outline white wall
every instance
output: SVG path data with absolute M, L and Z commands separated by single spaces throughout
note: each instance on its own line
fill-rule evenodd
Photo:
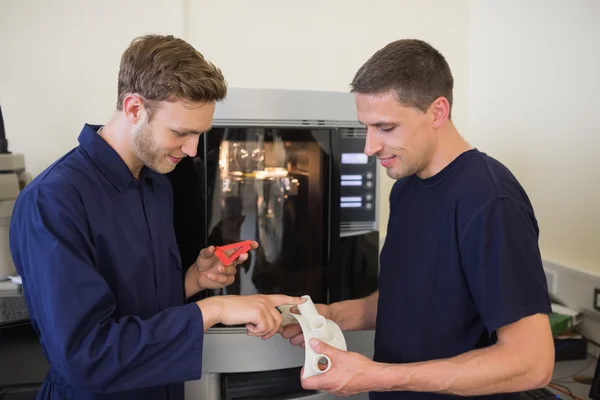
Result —
M 600 146 L 597 97 L 600 91 L 600 2 L 596 0 L 563 1 L 559 0 L 478 0 L 472 2 L 470 44 L 469 134 L 476 145 L 509 166 L 529 193 L 539 220 L 541 235 L 540 242 L 544 258 L 572 268 L 600 272 L 600 192 L 598 185 Z
M 183 35 L 183 3 L 169 0 L 105 0 L 101 1 L 81 0 L 0 0 L 0 98 L 11 152 L 25 153 L 26 166 L 34 176 L 77 143 L 77 136 L 85 122 L 102 123 L 109 118 L 115 108 L 117 88 L 117 76 L 121 54 L 135 36 L 151 32 Z
M 531 196 L 541 227 L 541 247 L 545 258 L 570 267 L 600 272 L 600 191 L 596 183 L 599 170 L 600 141 L 595 98 L 600 89 L 600 3 L 596 0 L 539 0 L 519 1 L 377 0 L 367 3 L 357 0 L 306 0 L 300 3 L 280 0 L 101 0 L 0 0 L 0 94 L 11 151 L 25 153 L 28 170 L 35 175 L 74 145 L 83 122 L 102 123 L 113 113 L 116 94 L 116 80 L 120 55 L 133 37 L 151 32 L 176 34 L 187 39 L 223 70 L 231 86 L 332 90 L 347 91 L 355 71 L 378 49 L 396 38 L 416 37 L 429 41 L 447 57 L 456 78 L 454 122 L 473 144 L 504 162 L 513 170 Z M 381 229 L 384 234 L 388 211 L 387 197 L 392 181 L 384 175 L 381 191 Z
M 430 0 L 424 1 L 396 0 L 378 0 L 367 3 L 359 0 L 306 0 L 300 3 L 280 0 L 156 0 L 100 1 L 62 0 L 51 2 L 43 0 L 0 0 L 0 94 L 11 150 L 25 153 L 28 170 L 35 175 L 74 145 L 79 131 L 84 122 L 102 123 L 109 117 L 114 107 L 118 66 L 121 53 L 133 37 L 150 32 L 171 33 L 187 39 L 222 69 L 230 86 L 348 91 L 355 71 L 377 50 L 395 39 L 413 37 L 428 41 L 445 55 L 452 67 L 456 81 L 454 119 L 460 129 L 467 129 L 467 76 L 469 0 Z M 384 233 L 389 210 L 388 197 L 392 182 L 383 172 L 381 192 L 381 227 Z

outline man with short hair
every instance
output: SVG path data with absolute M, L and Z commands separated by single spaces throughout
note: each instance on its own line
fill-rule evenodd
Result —
M 531 203 L 518 181 L 504 165 L 467 143 L 451 121 L 453 78 L 445 58 L 429 44 L 418 40 L 400 40 L 383 47 L 359 69 L 352 83 L 359 121 L 367 127 L 365 154 L 376 155 L 389 176 L 396 180 L 390 195 L 390 213 L 387 232 L 380 259 L 379 290 L 367 298 L 318 306 L 319 313 L 339 324 L 343 330 L 375 329 L 375 353 L 373 361 L 355 353 L 343 352 L 316 340 L 310 343 L 317 353 L 327 355 L 331 360 L 331 369 L 324 374 L 303 380 L 303 387 L 344 395 L 370 391 L 370 399 L 451 399 L 458 395 L 489 399 L 520 399 L 517 392 L 546 385 L 552 376 L 554 351 L 548 315 L 551 311 L 538 243 L 539 230 Z M 303 346 L 304 339 L 297 324 L 284 327 L 283 337 Z
M 233 282 L 236 265 L 249 257 L 245 253 L 232 265 L 222 265 L 214 254 L 214 247 L 203 249 L 184 275 L 174 232 L 172 188 L 166 176 L 183 157 L 195 156 L 200 135 L 211 128 L 215 104 L 226 96 L 226 83 L 220 71 L 185 41 L 169 36 L 149 35 L 135 39 L 122 56 L 118 80 L 117 110 L 105 126 L 84 125 L 79 138 L 79 145 L 49 167 L 22 191 L 16 203 L 10 226 L 10 247 L 16 267 L 23 280 L 23 286 L 32 322 L 51 367 L 38 395 L 38 399 L 125 399 L 129 400 L 184 399 L 183 381 L 201 378 L 203 336 L 205 330 L 218 323 L 230 325 L 246 324 L 249 335 L 269 338 L 279 330 L 282 317 L 274 307 L 283 304 L 300 304 L 302 299 L 284 296 L 219 296 L 185 304 L 186 299 L 207 288 L 220 288 Z

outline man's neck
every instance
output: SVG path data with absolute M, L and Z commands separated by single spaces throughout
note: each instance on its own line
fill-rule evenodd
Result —
M 133 140 L 127 122 L 122 120 L 117 112 L 106 125 L 102 127 L 98 134 L 110 145 L 126 164 L 134 177 L 139 180 L 140 171 L 143 167 L 143 164 L 133 151 Z
M 417 174 L 421 179 L 425 179 L 434 176 L 446 167 L 461 154 L 473 148 L 460 134 L 449 120 L 448 123 L 440 131 L 438 135 L 438 140 L 435 152 L 428 166 Z

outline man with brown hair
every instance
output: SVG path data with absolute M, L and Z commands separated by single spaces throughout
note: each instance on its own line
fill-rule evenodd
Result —
M 165 173 L 171 172 L 182 158 L 195 155 L 200 135 L 211 128 L 215 104 L 226 96 L 226 84 L 221 72 L 185 41 L 169 36 L 151 35 L 135 39 L 123 54 L 119 73 L 117 110 L 105 126 L 84 125 L 79 138 L 79 145 L 49 167 L 24 189 L 17 200 L 10 226 L 10 248 L 18 271 L 21 276 L 31 318 L 51 367 L 37 398 L 44 399 L 183 399 L 183 381 L 201 378 L 203 333 L 216 323 L 247 325 L 249 335 L 269 338 L 280 329 L 281 317 L 275 306 L 282 304 L 300 304 L 302 299 L 283 296 L 237 296 L 215 297 L 185 304 L 185 300 L 204 289 L 222 287 L 233 282 L 236 265 L 221 265 L 212 247 L 203 250 L 184 276 L 174 231 L 172 189 Z M 245 253 L 237 261 L 242 262 L 249 257 Z
M 345 330 L 375 329 L 375 353 L 373 361 L 355 353 L 343 352 L 317 341 L 309 343 L 318 353 L 327 355 L 333 364 L 328 372 L 302 381 L 304 387 L 344 395 L 370 391 L 370 399 L 453 399 L 457 395 L 488 399 L 519 399 L 519 391 L 545 386 L 552 376 L 554 352 L 548 314 L 551 310 L 538 244 L 538 227 L 531 203 L 517 179 L 498 161 L 472 147 L 459 133 L 451 120 L 453 77 L 445 58 L 429 44 L 418 40 L 400 40 L 383 47 L 359 69 L 352 83 L 360 122 L 367 127 L 365 154 L 377 156 L 389 176 L 396 180 L 391 192 L 388 228 L 380 259 L 379 290 L 367 298 L 318 306 L 320 313 L 336 322 Z M 282 334 L 294 344 L 304 344 L 299 327 L 289 325 Z

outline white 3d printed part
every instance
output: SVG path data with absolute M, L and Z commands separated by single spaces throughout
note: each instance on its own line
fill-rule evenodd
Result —
M 332 361 L 325 355 L 316 353 L 309 344 L 310 339 L 314 337 L 329 345 L 346 352 L 347 348 L 343 333 L 336 323 L 319 315 L 315 306 L 309 295 L 301 297 L 307 301 L 297 307 L 301 315 L 290 313 L 291 306 L 285 305 L 278 307 L 283 317 L 283 326 L 299 322 L 305 339 L 305 361 L 302 379 L 326 372 L 331 368 Z M 319 368 L 319 364 L 326 364 L 326 368 L 323 369 Z

